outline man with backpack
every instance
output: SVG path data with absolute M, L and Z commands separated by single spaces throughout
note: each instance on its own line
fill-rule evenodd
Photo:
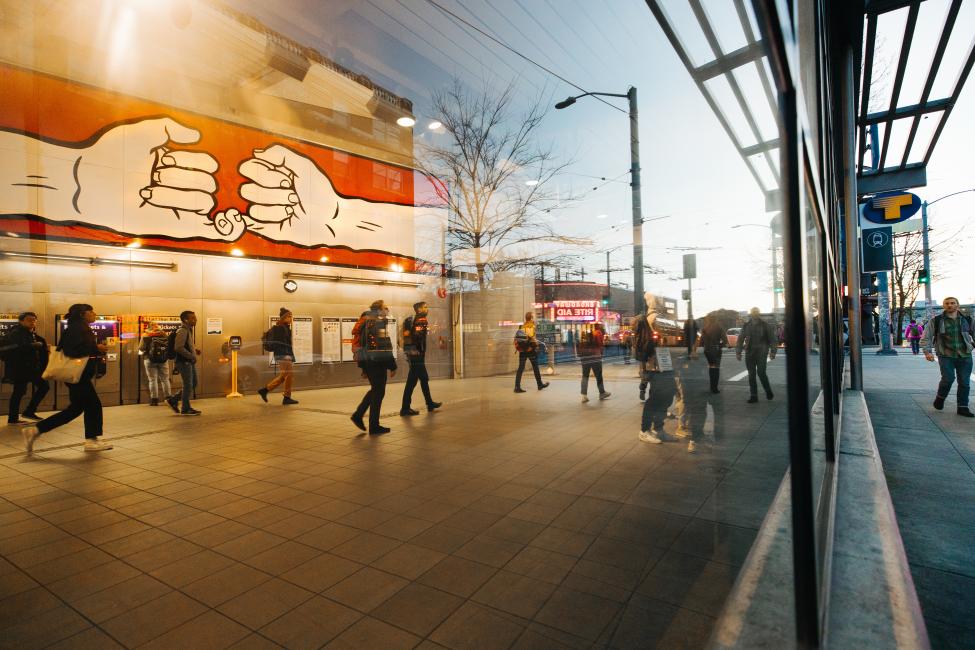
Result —
M 429 412 L 441 407 L 442 403 L 433 401 L 429 386 L 429 377 L 425 364 L 425 358 L 428 329 L 428 307 L 426 302 L 419 302 L 413 305 L 414 315 L 406 318 L 403 323 L 401 334 L 402 343 L 409 365 L 409 371 L 404 391 L 400 416 L 407 416 L 418 415 L 420 412 L 411 408 L 411 401 L 413 392 L 418 380 Z
M 600 400 L 608 399 L 611 394 L 605 390 L 603 381 L 602 366 L 602 360 L 604 349 L 605 334 L 601 323 L 594 323 L 591 330 L 584 330 L 581 334 L 577 347 L 577 351 L 582 367 L 581 400 L 584 404 L 589 401 L 587 394 L 590 372 L 595 377 Z
M 8 409 L 8 425 L 29 424 L 29 421 L 40 421 L 35 411 L 49 390 L 49 384 L 41 376 L 47 364 L 48 358 L 48 348 L 45 340 L 35 333 L 37 316 L 34 312 L 23 312 L 18 317 L 18 323 L 7 332 L 2 343 L 4 366 L 3 379 L 13 384 Z M 20 414 L 20 404 L 27 391 L 27 385 L 33 385 L 33 394 L 22 416 Z
M 140 344 L 138 353 L 142 357 L 147 377 L 150 396 L 150 406 L 158 406 L 161 393 L 163 399 L 168 400 L 172 395 L 167 358 L 167 334 L 154 322 L 150 322 Z
M 173 411 L 180 415 L 197 416 L 202 412 L 191 407 L 190 400 L 198 381 L 198 376 L 196 368 L 197 357 L 201 355 L 201 351 L 195 348 L 194 328 L 197 323 L 197 317 L 194 312 L 187 310 L 180 314 L 181 326 L 170 334 L 167 340 L 167 358 L 174 360 L 175 373 L 180 375 L 182 380 L 181 403 L 177 396 L 172 396 L 165 400 Z
M 973 358 L 972 353 L 975 348 L 975 327 L 972 319 L 959 311 L 959 301 L 953 297 L 947 297 L 942 303 L 943 313 L 933 318 L 924 329 L 921 343 L 926 361 L 934 362 L 933 348 L 938 358 L 941 377 L 933 405 L 935 409 L 942 410 L 956 377 L 958 382 L 957 395 L 957 414 L 966 417 L 975 417 L 975 413 L 969 409 L 970 380 L 973 370 Z
M 285 307 L 280 307 L 278 322 L 262 336 L 262 344 L 264 351 L 272 353 L 279 372 L 271 382 L 259 389 L 258 393 L 263 401 L 267 402 L 268 393 L 280 385 L 284 384 L 282 404 L 287 405 L 299 404 L 297 400 L 292 399 L 293 373 L 293 367 L 295 359 L 293 348 L 293 338 L 292 329 L 293 313 Z
M 909 323 L 905 330 L 905 335 L 909 342 L 914 355 L 918 355 L 920 348 L 920 342 L 924 328 L 917 322 L 915 318 L 911 318 Z
M 526 393 L 521 387 L 521 379 L 527 362 L 531 363 L 538 390 L 542 390 L 549 386 L 549 382 L 542 382 L 537 361 L 537 355 L 540 344 L 535 335 L 536 331 L 533 312 L 526 312 L 525 321 L 517 331 L 515 337 L 515 348 L 519 355 L 519 363 L 516 374 L 514 393 Z
M 357 408 L 350 418 L 357 428 L 363 431 L 367 430 L 363 420 L 366 410 L 369 410 L 369 435 L 388 433 L 390 429 L 380 425 L 379 419 L 387 381 L 387 370 L 390 378 L 394 376 L 397 368 L 390 338 L 388 334 L 388 309 L 382 299 L 373 302 L 358 332 L 359 342 L 357 353 L 357 362 L 370 382 L 370 389 L 365 395 Z

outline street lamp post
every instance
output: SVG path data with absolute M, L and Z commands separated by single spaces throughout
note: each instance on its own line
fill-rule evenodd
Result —
M 928 207 L 941 200 L 960 194 L 971 192 L 975 192 L 975 188 L 968 189 L 956 192 L 940 197 L 930 202 L 926 201 L 922 202 L 922 227 L 923 267 L 927 280 L 925 283 L 925 321 L 929 322 L 933 315 L 932 304 L 930 261 L 929 239 L 928 232 Z
M 577 99 L 588 96 L 603 96 L 623 98 L 627 98 L 629 105 L 630 139 L 632 211 L 633 243 L 634 293 L 634 315 L 642 313 L 644 309 L 643 258 L 642 227 L 643 223 L 642 214 L 639 154 L 639 133 L 637 99 L 637 89 L 631 86 L 626 94 L 595 92 L 590 92 L 568 98 L 554 105 L 557 110 L 566 108 L 575 103 Z

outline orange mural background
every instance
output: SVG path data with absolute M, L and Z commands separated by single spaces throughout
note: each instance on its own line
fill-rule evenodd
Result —
M 239 163 L 251 157 L 254 151 L 279 142 L 313 160 L 328 176 L 339 195 L 379 202 L 413 206 L 417 192 L 422 196 L 421 202 L 428 205 L 437 202 L 432 180 L 414 170 L 214 118 L 175 109 L 167 106 L 21 69 L 0 65 L 0 129 L 21 132 L 70 146 L 96 140 L 99 134 L 114 124 L 150 117 L 166 116 L 200 132 L 201 138 L 197 144 L 172 146 L 176 149 L 205 151 L 218 160 L 216 206 L 211 214 L 231 208 L 246 212 L 249 204 L 238 194 L 238 187 L 247 180 L 236 171 Z M 250 257 L 311 262 L 318 262 L 324 254 L 331 265 L 387 269 L 394 261 L 409 271 L 418 269 L 415 259 L 375 252 L 358 252 L 339 247 L 323 246 L 308 248 L 273 241 L 249 230 L 236 242 L 139 238 L 142 247 L 203 253 L 227 253 L 234 248 L 240 248 Z M 5 220 L 4 229 L 39 239 L 49 238 L 97 243 L 126 244 L 130 239 L 109 231 L 78 225 L 66 225 L 21 218 Z M 398 188 L 384 180 L 384 186 L 377 186 L 376 179 L 398 179 Z

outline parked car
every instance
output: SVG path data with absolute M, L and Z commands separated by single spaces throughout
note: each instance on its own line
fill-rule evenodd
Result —
M 737 344 L 738 338 L 741 332 L 741 328 L 729 328 L 726 333 L 728 340 L 729 347 L 734 348 Z

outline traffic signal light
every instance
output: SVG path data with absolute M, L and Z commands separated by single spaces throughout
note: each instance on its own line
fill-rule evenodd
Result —
M 601 305 L 604 307 L 608 307 L 610 302 L 610 296 L 608 295 L 603 295 L 603 296 L 601 300 Z
M 928 272 L 926 269 L 919 269 L 917 275 L 919 284 L 928 284 L 930 280 Z

